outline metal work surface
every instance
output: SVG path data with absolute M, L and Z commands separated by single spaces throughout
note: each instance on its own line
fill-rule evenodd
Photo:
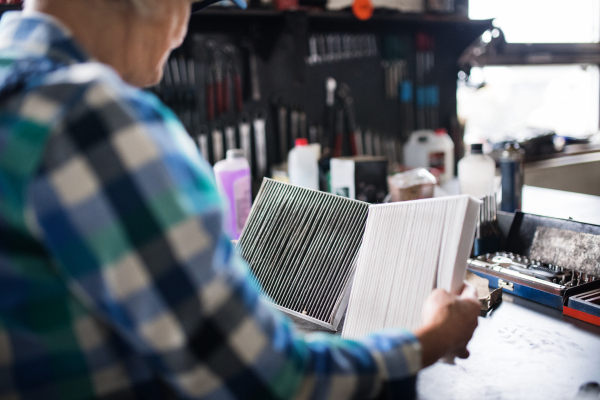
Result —
M 560 311 L 523 299 L 512 296 L 504 292 L 501 304 L 486 317 L 480 318 L 478 327 L 468 347 L 471 355 L 467 360 L 456 359 L 456 365 L 450 365 L 439 362 L 421 372 L 418 378 L 418 399 L 423 400 L 435 399 L 460 400 L 475 399 L 479 400 L 522 399 L 574 399 L 581 385 L 591 381 L 600 382 L 600 328 L 563 315 Z

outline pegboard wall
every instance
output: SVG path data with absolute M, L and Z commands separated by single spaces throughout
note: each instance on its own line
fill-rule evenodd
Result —
M 389 77 L 385 67 L 396 58 L 404 60 L 403 80 L 418 81 L 416 37 L 423 32 L 435 41 L 430 53 L 434 60 L 427 78 L 428 83 L 438 86 L 439 104 L 433 128 L 442 127 L 452 132 L 452 123 L 456 116 L 456 61 L 463 49 L 485 30 L 486 24 L 453 19 L 428 19 L 422 16 L 381 16 L 368 21 L 359 21 L 346 12 L 325 12 L 225 11 L 217 10 L 192 15 L 188 35 L 181 48 L 174 51 L 164 81 L 153 90 L 179 114 L 191 136 L 195 138 L 208 159 L 213 163 L 222 157 L 229 146 L 242 147 L 241 124 L 247 123 L 254 129 L 253 120 L 262 119 L 265 123 L 266 165 L 261 169 L 259 163 L 261 142 L 254 131 L 250 134 L 253 174 L 258 179 L 270 174 L 270 167 L 285 161 L 284 147 L 291 148 L 295 137 L 307 136 L 311 141 L 318 141 L 333 154 L 335 144 L 329 136 L 326 79 L 334 78 L 338 88 L 345 85 L 352 99 L 354 126 L 364 135 L 367 131 L 381 140 L 381 147 L 370 151 L 401 160 L 399 147 L 409 133 L 402 129 L 408 112 L 415 128 L 419 128 L 416 108 L 402 108 L 399 94 L 393 99 L 386 93 Z M 404 44 L 400 54 L 391 53 L 388 44 L 390 37 Z M 283 107 L 287 110 L 284 133 L 281 128 L 278 111 Z M 355 150 L 345 139 L 341 154 L 349 155 Z M 240 74 L 241 92 L 235 92 L 235 76 Z M 398 146 L 395 153 L 386 153 L 391 143 Z M 234 138 L 226 133 L 227 127 L 235 128 Z M 226 93 L 220 100 L 213 92 Z M 220 146 L 215 143 L 220 134 L 223 140 Z M 241 94 L 240 104 L 236 107 L 236 97 Z M 180 77 L 172 77 L 176 69 Z

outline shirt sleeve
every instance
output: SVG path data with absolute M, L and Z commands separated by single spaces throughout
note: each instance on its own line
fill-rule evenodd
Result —
M 223 211 L 210 165 L 202 159 L 194 144 L 174 115 L 152 95 L 137 90 L 121 91 L 101 81 L 89 85 L 56 126 L 47 144 L 43 161 L 29 191 L 30 207 L 40 238 L 44 241 L 68 287 L 96 316 L 107 324 L 183 398 L 269 398 L 331 399 L 371 398 L 386 392 L 397 398 L 415 397 L 415 378 L 421 366 L 421 351 L 419 341 L 409 332 L 382 332 L 358 341 L 343 340 L 335 335 L 317 334 L 304 336 L 295 332 L 290 322 L 261 297 L 247 265 L 236 253 L 222 229 Z

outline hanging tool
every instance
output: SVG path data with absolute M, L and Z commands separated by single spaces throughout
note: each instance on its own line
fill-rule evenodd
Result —
M 290 113 L 290 131 L 291 141 L 293 144 L 298 137 L 299 139 L 299 112 L 297 108 L 296 107 L 292 107 Z
M 429 35 L 419 31 L 416 36 L 416 60 L 417 84 L 416 93 L 417 115 L 417 129 L 436 128 L 433 126 L 429 126 L 432 120 L 431 114 L 431 90 L 428 85 L 432 79 L 432 75 L 434 64 L 434 52 L 433 54 L 434 43 L 433 38 Z
M 326 155 L 331 154 L 332 150 L 329 150 L 334 148 L 335 111 L 334 109 L 335 103 L 335 93 L 337 86 L 336 80 L 332 78 L 327 78 L 325 83 L 326 93 L 324 116 L 324 121 L 323 125 L 324 129 L 324 143 L 322 143 L 323 149 L 323 154 Z
M 242 44 L 247 51 L 248 55 L 248 68 L 250 76 L 250 95 L 252 101 L 261 101 L 261 96 L 260 85 L 258 71 L 258 57 L 255 50 L 255 46 L 253 41 L 249 39 L 245 39 Z M 254 25 L 250 28 L 254 30 L 258 29 L 256 25 Z M 257 36 L 256 32 L 253 36 Z
M 215 94 L 215 88 L 214 79 L 211 67 L 209 65 L 206 69 L 205 79 L 206 83 L 205 87 L 206 109 L 206 120 L 211 123 L 215 118 L 215 104 L 214 100 Z
M 210 162 L 209 153 L 209 144 L 208 131 L 206 127 L 205 126 L 201 126 L 198 130 L 198 134 L 197 139 L 199 148 L 201 153 L 206 160 Z
M 223 69 L 223 85 L 222 89 L 223 93 L 223 108 L 222 113 L 227 114 L 231 109 L 231 98 L 232 100 L 231 92 L 233 84 L 232 80 L 233 80 L 230 69 L 228 66 L 228 62 Z
M 300 108 L 298 117 L 299 133 L 299 137 L 308 139 L 308 131 L 307 120 L 307 116 L 306 112 L 302 109 L 301 110 Z
M 251 169 L 253 168 L 252 164 L 251 139 L 251 125 L 246 117 L 242 117 L 239 122 L 238 127 L 240 138 L 240 145 L 244 152 L 246 158 Z
M 309 37 L 309 43 L 308 41 L 309 49 L 309 56 L 306 61 L 308 65 L 312 65 L 317 64 L 321 62 L 321 56 L 319 55 L 318 48 L 317 39 L 314 35 Z
M 344 128 L 344 111 L 342 107 L 338 107 L 336 110 L 335 139 L 335 143 L 333 153 L 333 157 L 341 157 L 342 155 L 343 147 L 342 149 L 343 144 Z
M 286 106 L 281 98 L 272 97 L 271 102 L 272 108 L 274 113 L 276 117 L 276 121 L 277 133 L 279 140 L 279 153 L 280 159 L 279 161 L 283 163 L 287 160 L 289 147 L 288 146 L 288 136 L 287 132 L 288 128 L 288 110 Z
M 381 156 L 382 155 L 381 142 L 380 134 L 377 132 L 376 131 L 373 135 L 373 155 L 377 156 Z
M 353 103 L 353 99 L 351 96 L 348 87 L 348 92 L 344 99 L 344 108 L 346 119 L 347 135 L 349 140 L 351 153 L 352 157 L 357 155 L 357 143 L 356 145 L 357 138 L 357 134 L 360 135 L 360 132 L 356 130 L 355 121 L 355 115 Z M 359 138 L 361 142 L 363 140 Z
M 409 136 L 414 130 L 414 118 L 413 95 L 413 83 L 408 79 L 403 79 L 400 85 L 400 104 L 401 132 L 401 139 L 403 142 L 407 140 Z
M 231 94 L 233 94 L 233 105 L 237 113 L 241 112 L 243 105 L 241 78 L 235 54 L 235 47 L 230 44 L 225 44 L 222 49 L 225 59 L 225 63 L 224 96 L 224 110 L 227 114 L 231 108 Z
M 350 89 L 348 85 L 344 83 L 339 85 L 337 92 L 337 97 L 339 101 L 336 123 L 336 136 L 334 152 L 334 156 L 341 157 L 345 153 L 344 148 L 344 144 L 347 140 L 349 147 L 350 155 L 356 155 L 357 152 L 355 140 L 355 118 L 354 113 L 353 100 L 350 94 Z
M 212 134 L 213 156 L 213 164 L 223 159 L 224 155 L 223 135 L 220 129 L 216 125 L 213 127 Z
M 223 79 L 222 60 L 217 44 L 214 40 L 210 39 L 205 42 L 205 46 L 209 54 L 210 64 L 211 65 L 209 75 L 212 79 L 213 87 L 211 90 L 207 90 L 207 97 L 209 92 L 212 92 L 214 97 L 216 100 L 216 107 L 213 111 L 213 115 L 220 115 L 224 113 Z
M 227 124 L 224 129 L 226 142 L 227 150 L 236 149 L 237 147 L 235 133 L 235 127 L 231 124 Z
M 267 161 L 266 138 L 266 133 L 265 129 L 266 121 L 263 113 L 259 111 L 256 115 L 253 121 L 254 134 L 257 160 L 257 172 L 258 178 L 262 180 L 262 178 L 266 175 L 267 169 Z
M 356 149 L 356 154 L 357 156 L 361 156 L 365 155 L 364 150 L 363 142 L 362 133 L 361 129 L 357 127 L 357 128 L 354 129 L 354 138 Z
M 232 50 L 230 54 L 230 64 L 229 64 L 233 82 L 233 87 L 234 101 L 235 109 L 238 114 L 242 112 L 243 104 L 243 100 L 242 85 L 240 69 L 237 61 L 235 55 L 235 50 L 232 45 Z
M 365 155 L 369 155 L 372 156 L 374 155 L 373 146 L 373 135 L 371 130 L 370 129 L 366 129 L 365 134 Z
M 309 134 L 308 139 L 309 137 L 309 143 L 319 143 L 318 136 L 318 127 L 311 125 L 308 130 Z

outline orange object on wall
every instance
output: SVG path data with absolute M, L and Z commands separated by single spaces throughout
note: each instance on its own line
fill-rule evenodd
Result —
M 367 20 L 371 18 L 375 9 L 371 0 L 354 0 L 352 7 L 352 11 L 355 16 L 360 20 Z

